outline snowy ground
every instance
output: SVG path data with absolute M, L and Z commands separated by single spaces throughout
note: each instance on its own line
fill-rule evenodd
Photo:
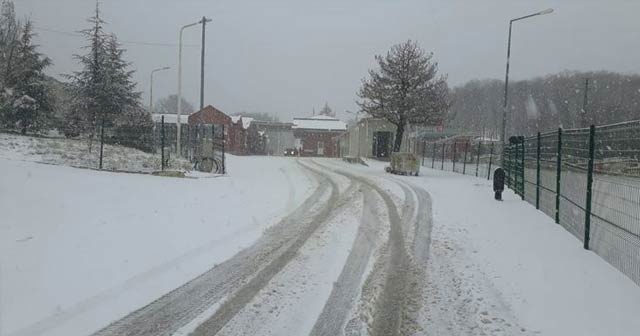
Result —
M 508 191 L 503 203 L 493 201 L 490 183 L 485 179 L 428 169 L 424 169 L 420 177 L 394 177 L 429 191 L 433 204 L 433 228 L 429 262 L 426 272 L 427 282 L 421 317 L 425 335 L 530 335 L 636 335 L 640 329 L 640 288 L 629 279 L 594 253 L 583 250 L 580 242 L 550 218 Z M 371 168 L 359 169 L 376 175 L 385 165 L 374 161 Z
M 503 203 L 493 201 L 490 184 L 484 179 L 425 169 L 420 177 L 399 177 L 383 173 L 384 163 L 370 161 L 370 167 L 348 164 L 338 160 L 255 157 L 230 157 L 230 176 L 212 178 L 180 179 L 101 172 L 31 163 L 36 156 L 28 153 L 14 160 L 0 159 L 0 211 L 7 220 L 0 223 L 0 335 L 128 335 L 170 336 L 201 335 L 576 335 L 636 335 L 640 327 L 640 288 L 596 255 L 583 250 L 578 240 L 543 214 L 508 192 Z
M 311 192 L 315 183 L 298 166 L 294 160 L 271 158 L 241 158 L 229 157 L 229 177 L 201 179 L 177 179 L 138 175 L 118 174 L 0 159 L 0 211 L 2 218 L 0 225 L 0 335 L 85 335 L 142 306 L 191 279 L 250 245 L 262 235 L 263 231 L 300 204 Z
M 91 151 L 89 151 L 89 142 L 85 140 L 58 138 L 44 138 L 5 133 L 0 133 L 0 158 L 58 165 L 97 169 L 99 165 L 99 143 L 93 142 Z M 103 170 L 138 172 L 152 172 L 161 169 L 161 154 L 149 154 L 136 149 L 106 144 L 103 151 Z M 171 159 L 169 162 L 170 168 L 184 170 L 192 168 L 193 164 L 183 160 Z

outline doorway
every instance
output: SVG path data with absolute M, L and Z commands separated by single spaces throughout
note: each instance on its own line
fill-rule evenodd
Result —
M 392 136 L 392 132 L 373 132 L 373 156 L 377 158 L 388 158 L 390 155 L 390 148 Z

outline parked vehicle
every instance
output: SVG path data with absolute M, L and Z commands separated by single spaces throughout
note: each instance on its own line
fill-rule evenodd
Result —
M 297 149 L 293 148 L 286 148 L 284 152 L 284 156 L 297 156 L 298 154 L 298 153 Z

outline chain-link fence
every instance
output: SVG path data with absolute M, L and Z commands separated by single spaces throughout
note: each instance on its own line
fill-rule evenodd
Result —
M 493 170 L 500 165 L 500 146 L 493 141 L 489 141 L 479 138 L 465 136 L 463 137 L 446 139 L 433 142 L 424 142 L 420 147 L 422 151 L 423 158 L 422 165 L 428 167 L 435 169 L 457 172 L 462 174 L 492 179 Z
M 181 171 L 198 170 L 222 174 L 226 172 L 225 151 L 225 139 L 227 131 L 223 125 L 182 125 L 181 136 L 181 155 L 177 155 L 177 128 L 175 124 L 167 124 L 162 121 L 144 126 L 115 125 L 111 126 L 99 126 L 94 133 L 69 137 L 55 131 L 34 135 L 23 135 L 10 130 L 0 130 L 0 156 L 44 163 L 66 165 L 75 167 L 122 172 L 149 173 L 165 170 L 177 170 Z

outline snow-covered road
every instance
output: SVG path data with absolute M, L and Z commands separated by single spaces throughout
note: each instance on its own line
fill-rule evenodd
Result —
M 211 179 L 177 179 L 97 172 L 0 159 L 0 190 L 14 190 L 0 194 L 0 210 L 8 220 L 0 223 L 0 335 L 167 335 L 530 335 L 634 335 L 639 325 L 633 317 L 640 313 L 640 289 L 597 256 L 582 250 L 571 235 L 509 193 L 504 203 L 493 202 L 488 181 L 428 170 L 420 177 L 398 177 L 383 173 L 384 163 L 370 162 L 370 167 L 351 165 L 337 160 L 254 157 L 230 157 L 231 176 Z

